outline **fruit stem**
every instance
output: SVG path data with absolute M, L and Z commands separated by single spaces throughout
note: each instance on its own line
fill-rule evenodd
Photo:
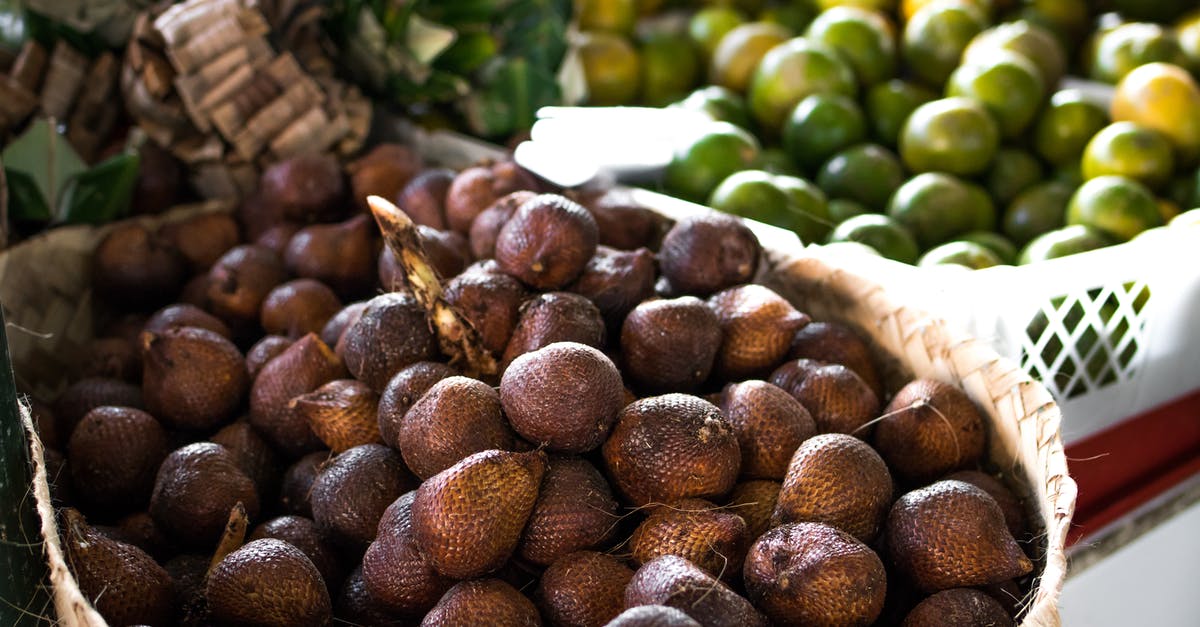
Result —
M 244 542 L 248 524 L 248 517 L 243 503 L 239 500 L 232 509 L 226 526 L 209 566 L 206 576 L 228 555 L 241 547 Z

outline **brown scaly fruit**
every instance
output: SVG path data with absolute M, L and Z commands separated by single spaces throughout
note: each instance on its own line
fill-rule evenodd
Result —
M 522 305 L 519 319 L 504 351 L 501 368 L 505 368 L 519 356 L 556 342 L 575 342 L 598 348 L 603 347 L 606 335 L 604 321 L 598 308 L 588 299 L 580 295 L 567 292 L 547 292 L 531 298 Z
M 1015 538 L 1020 538 L 1024 535 L 1026 526 L 1024 511 L 1019 500 L 1012 490 L 994 476 L 975 470 L 963 470 L 944 477 L 948 479 L 964 481 L 982 489 L 990 495 L 996 501 L 1004 515 L 1006 526 Z
M 478 380 L 460 376 L 451 376 L 435 383 L 411 407 L 400 422 L 396 431 L 396 444 L 409 468 L 420 478 L 427 479 L 448 468 L 469 455 L 490 449 L 513 450 L 515 438 L 502 410 L 501 397 L 494 388 Z
M 750 540 L 756 539 L 771 528 L 771 517 L 774 511 L 782 485 L 780 482 L 765 480 L 751 480 L 736 485 L 726 505 L 727 510 L 740 516 L 746 523 Z
M 778 625 L 809 625 L 821 627 L 871 624 L 883 610 L 887 584 L 887 574 L 881 561 L 874 551 L 845 532 L 821 523 L 790 523 L 772 529 L 759 538 L 751 548 L 743 570 L 749 598 Z
M 293 515 L 285 515 L 264 522 L 254 529 L 247 540 L 252 541 L 267 538 L 272 538 L 286 542 L 301 550 L 315 566 L 331 592 L 339 587 L 344 572 L 336 548 L 320 535 L 316 525 L 311 519 Z
M 276 627 L 317 627 L 329 624 L 332 617 L 330 596 L 318 570 L 304 552 L 287 542 L 271 538 L 252 541 L 226 556 L 211 571 L 205 588 L 210 612 L 219 622 L 231 624 L 247 624 Z
M 303 278 L 284 283 L 274 288 L 266 297 L 261 307 L 260 322 L 266 333 L 286 336 L 295 339 L 307 334 L 321 332 L 328 320 L 343 308 L 341 302 L 330 288 L 316 280 Z
M 119 511 L 144 506 L 149 498 L 159 465 L 169 452 L 167 434 L 155 418 L 144 411 L 125 407 L 101 406 L 89 412 L 72 432 L 66 451 L 76 496 L 94 507 L 113 508 Z
M 314 225 L 302 228 L 290 240 L 283 256 L 287 269 L 296 276 L 315 279 L 329 286 L 343 299 L 354 299 L 370 292 L 377 283 L 377 257 L 381 244 L 370 217 L 362 213 L 340 223 Z
M 739 575 L 750 541 L 745 521 L 731 510 L 722 510 L 712 503 L 701 499 L 684 499 L 654 509 L 645 521 L 634 530 L 629 543 L 634 562 L 640 565 L 662 555 L 675 555 L 683 557 L 716 578 L 733 579 Z
M 178 429 L 196 431 L 211 429 L 229 420 L 242 404 L 249 387 L 249 378 L 243 356 L 233 343 L 211 331 L 190 327 L 181 327 L 158 334 L 149 331 L 142 335 L 143 361 L 143 389 L 147 410 L 167 424 Z
M 102 337 L 90 340 L 87 345 L 79 373 L 80 377 L 100 377 L 117 379 L 128 382 L 141 381 L 141 362 L 140 351 L 135 343 L 123 337 Z
M 312 518 L 311 494 L 313 483 L 323 468 L 332 458 L 332 453 L 328 451 L 317 451 L 304 456 L 291 465 L 285 472 L 281 480 L 280 499 L 281 511 Z
M 690 497 L 715 499 L 727 494 L 736 482 L 740 466 L 740 451 L 735 433 L 716 406 L 697 397 L 681 394 L 668 394 L 635 401 L 624 408 L 609 438 L 602 447 L 603 457 L 609 474 L 618 490 L 630 504 L 641 506 L 654 503 L 666 503 Z
M 489 166 L 475 166 L 465 169 L 457 174 L 447 188 L 444 197 L 444 214 L 447 226 L 458 233 L 467 234 L 473 222 L 478 215 L 503 195 L 494 188 L 494 177 Z
M 167 302 L 178 293 L 184 281 L 184 264 L 175 250 L 165 241 L 140 224 L 128 223 L 115 226 L 98 244 L 92 256 L 92 284 L 97 294 L 120 309 L 145 309 Z
M 365 199 L 372 194 L 393 200 L 416 174 L 422 170 L 423 164 L 421 156 L 407 146 L 393 143 L 382 143 L 375 146 L 370 152 L 347 164 L 346 170 L 350 178 L 351 197 L 363 209 L 367 208 Z
M 886 543 L 891 562 L 923 591 L 930 592 L 958 587 L 967 587 L 1001 582 L 1030 573 L 1032 565 L 1006 528 L 1002 512 L 994 500 L 983 490 L 970 484 L 954 480 L 943 480 L 901 496 L 893 506 L 886 521 Z
M 628 313 L 641 302 L 652 296 L 656 274 L 653 254 L 645 248 L 629 251 L 622 251 L 604 246 L 599 246 L 578 277 L 569 287 L 570 291 L 581 294 L 596 304 L 607 324 L 608 329 L 618 331 Z
M 846 325 L 836 322 L 814 321 L 799 330 L 793 338 L 788 358 L 793 360 L 803 358 L 828 363 L 842 364 L 859 375 L 878 397 L 883 398 L 883 389 L 882 380 L 870 348 L 860 335 Z
M 381 444 L 365 444 L 350 449 L 334 458 L 313 481 L 311 497 L 313 518 L 322 533 L 342 545 L 359 550 L 365 549 L 375 538 L 379 521 L 385 509 L 402 494 L 412 489 L 416 484 L 398 453 Z
M 626 317 L 621 329 L 620 344 L 625 372 L 637 386 L 655 392 L 691 392 L 708 379 L 721 343 L 722 334 L 716 314 L 700 300 L 691 295 L 667 300 L 648 300 L 637 305 Z
M 578 550 L 599 548 L 611 537 L 618 521 L 618 504 L 606 479 L 588 460 L 570 457 L 552 457 L 548 462 L 538 497 L 521 537 L 518 554 L 521 559 L 532 564 L 544 566 L 554 563 L 562 556 Z
M 537 196 L 521 205 L 500 231 L 495 244 L 495 258 L 503 270 L 534 289 L 543 290 L 563 289 L 578 277 L 597 250 L 598 232 L 594 218 L 583 207 L 561 196 L 547 194 Z
M 635 250 L 642 247 L 655 248 L 662 236 L 666 222 L 666 218 L 653 210 L 637 202 L 628 189 L 618 188 L 591 190 L 567 195 L 588 209 L 598 224 L 599 244 L 622 250 Z
M 157 561 L 163 561 L 177 551 L 170 540 L 148 512 L 142 511 L 130 514 L 121 518 L 114 529 L 117 535 L 114 539 L 136 546 L 144 551 Z M 98 526 L 93 528 L 99 530 Z
M 983 417 L 970 398 L 960 390 L 950 385 L 929 379 L 916 379 L 900 390 L 885 409 L 882 418 L 875 427 L 873 444 L 895 473 L 909 482 L 925 482 L 974 464 L 983 456 L 986 434 Z
M 90 377 L 75 382 L 66 388 L 53 403 L 53 412 L 57 420 L 57 431 L 67 439 L 79 421 L 90 411 L 101 406 L 116 406 L 145 409 L 141 387 L 119 380 L 110 378 Z
M 275 162 L 262 173 L 259 188 L 264 202 L 288 220 L 305 223 L 335 219 L 343 210 L 342 202 L 346 188 L 344 177 L 340 164 L 334 156 L 326 154 L 307 154 Z
M 772 525 L 795 522 L 821 522 L 842 530 L 863 542 L 871 542 L 879 534 L 892 502 L 893 487 L 891 477 L 882 459 L 870 446 L 857 438 L 843 434 L 821 434 L 805 440 L 795 452 L 788 467 L 772 518 Z
M 782 480 L 787 472 L 792 453 L 806 440 L 816 434 L 816 427 L 811 415 L 796 399 L 778 387 L 760 380 L 750 380 L 745 382 L 728 384 L 722 391 L 720 401 L 721 411 L 736 433 L 741 450 L 743 478 Z
M 981 591 L 965 588 L 955 588 L 935 593 L 918 604 L 905 618 L 900 627 L 1010 627 L 1015 624 L 1000 603 Z
M 228 250 L 240 243 L 240 229 L 237 222 L 231 214 L 223 212 L 215 212 L 197 215 L 178 222 L 164 224 L 159 229 L 159 235 L 182 257 L 193 273 L 206 271 Z
M 441 575 L 460 579 L 477 577 L 497 569 L 512 555 L 535 503 L 546 465 L 544 452 L 519 453 L 491 450 L 472 455 L 424 482 L 418 490 L 412 508 L 414 534 L 418 547 Z
M 522 304 L 529 298 L 529 293 L 519 281 L 503 273 L 465 272 L 449 280 L 445 287 L 444 296 L 449 303 L 456 308 L 480 334 L 483 346 L 495 355 L 501 354 L 509 342 L 520 318 Z
M 527 190 L 519 190 L 499 198 L 475 218 L 472 223 L 468 235 L 470 250 L 475 259 L 484 259 L 494 257 L 496 241 L 500 231 L 520 206 L 529 200 L 537 196 L 535 192 Z
M 362 576 L 363 568 L 360 566 L 352 571 L 347 577 L 334 603 L 334 611 L 335 619 L 351 624 L 366 627 L 402 627 L 408 623 L 404 618 L 394 615 L 386 609 L 368 592 Z
M 235 211 L 235 215 L 248 242 L 255 242 L 268 230 L 285 221 L 281 207 L 266 201 L 262 190 L 253 190 L 242 198 Z
M 170 329 L 181 327 L 196 327 L 211 331 L 227 339 L 232 339 L 232 333 L 228 325 L 213 315 L 196 306 L 187 304 L 173 304 L 160 309 L 148 318 L 142 330 L 160 334 Z
M 421 622 L 422 627 L 468 627 L 476 625 L 492 625 L 498 627 L 540 627 L 542 623 L 537 610 L 531 601 L 512 586 L 498 579 L 482 579 L 460 582 L 451 588 Z
M 376 538 L 367 549 L 362 561 L 362 574 L 364 586 L 371 598 L 389 611 L 410 615 L 417 615 L 427 612 L 453 584 L 453 580 L 443 577 L 435 571 L 427 558 L 418 550 L 412 528 L 412 504 L 417 492 L 413 491 L 405 494 L 389 505 L 380 518 Z
M 211 437 L 210 441 L 225 447 L 234 457 L 238 466 L 254 483 L 260 497 L 263 501 L 274 497 L 279 484 L 281 465 L 278 455 L 262 436 L 245 420 L 240 420 L 224 427 Z
M 641 605 L 626 609 L 604 627 L 703 627 L 700 623 L 677 608 L 661 605 Z
M 270 249 L 282 258 L 291 239 L 303 226 L 299 224 L 285 222 L 276 224 L 267 229 L 254 239 L 251 243 Z
M 315 334 L 308 334 L 298 340 L 264 366 L 251 387 L 250 402 L 250 423 L 273 444 L 288 456 L 295 457 L 321 448 L 322 444 L 302 415 L 288 407 L 292 398 L 311 391 L 330 381 L 345 377 L 346 371 L 342 362 Z
M 252 384 L 255 379 L 268 362 L 284 352 L 289 347 L 293 344 L 293 340 L 282 336 L 274 335 L 266 335 L 247 350 L 245 359 L 247 371 Z
M 995 584 L 991 584 L 977 588 L 995 600 L 1001 605 L 1008 616 L 1015 616 L 1023 602 L 1024 594 L 1015 580 L 1009 580 Z
M 407 293 L 390 293 L 377 296 L 369 301 L 360 318 L 345 330 L 342 340 L 344 359 L 351 374 L 380 392 L 399 370 L 414 363 L 434 358 L 439 352 L 437 341 L 429 326 L 424 309 L 412 295 Z
M 304 418 L 320 440 L 336 454 L 358 445 L 382 442 L 378 428 L 377 415 L 378 395 L 365 384 L 351 379 L 338 379 L 325 384 L 313 391 L 293 398 L 289 403 L 289 409 L 296 412 Z
M 132 545 L 110 539 L 98 533 L 90 527 L 79 512 L 73 509 L 66 509 L 63 514 L 65 531 L 65 553 L 80 591 L 109 623 L 122 625 L 139 624 L 165 625 L 170 623 L 173 613 L 173 582 L 167 572 L 142 550 Z
M 287 280 L 287 272 L 279 255 L 267 248 L 255 245 L 240 245 L 231 249 L 215 262 L 209 271 L 207 296 L 212 312 L 230 324 L 257 324 L 262 303 L 273 288 Z
M 320 338 L 331 347 L 337 347 L 344 331 L 360 318 L 369 301 L 359 301 L 345 306 L 330 318 L 320 332 Z
M 613 556 L 591 551 L 577 551 L 563 556 L 547 568 L 540 579 L 536 594 L 537 603 L 550 625 L 576 625 L 586 627 L 601 627 L 620 614 L 624 607 L 624 590 L 635 572 Z
M 792 338 L 797 330 L 809 323 L 810 318 L 773 291 L 761 285 L 749 284 L 726 289 L 711 296 L 707 302 L 718 318 L 723 337 L 715 362 L 715 372 L 728 379 L 737 380 L 770 372 L 785 358 Z
M 209 282 L 207 273 L 202 273 L 194 276 L 185 283 L 178 296 L 177 301 L 182 304 L 188 304 L 207 311 L 211 306 L 208 297 Z
M 789 393 L 804 405 L 814 419 L 819 433 L 843 433 L 866 439 L 874 426 L 870 422 L 879 415 L 880 402 L 867 384 L 850 369 L 839 364 L 828 364 L 805 359 L 788 360 L 771 374 L 769 381 Z
M 559 342 L 517 357 L 505 371 L 500 384 L 500 396 L 505 414 L 518 434 L 529 442 L 542 445 L 551 451 L 566 453 L 582 453 L 595 449 L 604 441 L 623 406 L 624 390 L 620 373 L 610 359 L 595 348 L 572 342 Z
M 439 229 L 447 228 L 444 205 L 448 190 L 456 175 L 452 170 L 439 168 L 425 170 L 410 180 L 396 197 L 396 205 L 410 217 L 415 223 Z
M 711 627 L 765 627 L 769 624 L 765 616 L 752 606 L 749 601 L 732 590 L 723 583 L 682 557 L 671 555 L 666 555 L 651 560 L 639 568 L 625 590 L 625 607 L 629 608 L 645 605 L 664 605 L 678 609 L 702 624 Z
M 675 224 L 665 236 L 658 254 L 659 265 L 663 275 L 678 293 L 705 297 L 718 291 L 750 281 L 755 274 L 762 249 L 755 235 L 740 219 L 725 214 L 712 212 L 701 215 L 686 217 Z
M 160 465 L 151 497 L 149 510 L 154 519 L 166 532 L 186 545 L 200 547 L 211 547 L 222 534 L 232 508 L 241 501 L 250 519 L 256 517 L 259 510 L 259 498 L 254 484 L 239 467 L 233 455 L 224 447 L 214 443 L 204 442 L 190 444 L 174 451 Z
M 212 555 L 182 554 L 169 559 L 163 566 L 174 581 L 174 590 L 173 605 L 176 609 L 175 619 L 180 627 L 208 627 L 214 623 L 208 608 L 205 590 L 207 572 L 211 564 Z
M 377 411 L 378 426 L 383 442 L 396 449 L 400 449 L 398 437 L 399 428 L 410 407 L 427 392 L 438 381 L 458 374 L 457 370 L 446 364 L 428 361 L 420 361 L 402 369 L 393 376 L 380 395 Z

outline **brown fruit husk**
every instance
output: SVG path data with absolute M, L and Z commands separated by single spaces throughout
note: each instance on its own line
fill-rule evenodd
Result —
M 259 510 L 259 498 L 254 484 L 238 465 L 234 456 L 224 447 L 214 443 L 202 442 L 187 445 L 169 454 L 159 468 L 150 501 L 149 511 L 161 528 L 183 544 L 203 549 L 210 549 L 223 532 L 231 509 L 240 501 L 251 519 L 256 517 Z
M 663 605 L 641 605 L 625 610 L 604 627 L 702 627 L 702 625 L 681 610 Z
M 795 451 L 783 482 L 772 518 L 772 525 L 795 522 L 821 522 L 842 530 L 865 543 L 872 542 L 881 529 L 892 502 L 893 488 L 891 477 L 882 459 L 872 448 L 860 439 L 843 434 L 821 434 L 808 439 Z
M 723 583 L 685 559 L 674 555 L 666 555 L 651 560 L 639 568 L 625 590 L 625 607 L 630 608 L 643 605 L 664 605 L 678 609 L 702 624 L 711 627 L 765 627 L 769 624 L 765 616 L 752 606 L 749 601 L 732 590 Z
M 634 200 L 630 190 L 621 188 L 610 188 L 566 194 L 571 198 L 585 207 L 592 214 L 598 225 L 599 244 L 621 250 L 635 250 L 642 247 L 654 249 L 662 238 L 668 221 L 664 216 Z
M 629 542 L 634 562 L 640 565 L 662 555 L 675 555 L 685 558 L 714 577 L 731 580 L 739 576 L 750 541 L 746 522 L 734 511 L 719 508 L 711 502 L 700 499 L 684 499 L 654 509 L 646 520 L 636 528 Z
M 419 155 L 408 146 L 392 143 L 381 143 L 366 154 L 347 164 L 346 170 L 350 177 L 351 194 L 354 202 L 366 210 L 366 198 L 372 194 L 394 200 L 414 176 L 423 169 L 423 161 Z
M 304 456 L 291 465 L 285 472 L 281 480 L 280 499 L 281 511 L 307 517 L 312 518 L 311 492 L 313 483 L 324 467 L 332 459 L 333 455 L 330 451 L 317 451 Z
M 181 554 L 167 561 L 163 566 L 175 583 L 174 588 L 173 605 L 176 609 L 175 619 L 181 627 L 206 627 L 213 624 L 213 620 L 208 610 L 207 599 L 205 595 L 205 585 L 212 556 L 193 554 Z
M 351 624 L 366 627 L 403 627 L 408 621 L 387 611 L 368 591 L 363 579 L 363 567 L 359 566 L 348 575 L 334 603 L 334 611 L 335 619 Z
M 760 285 L 750 284 L 726 289 L 710 297 L 707 302 L 718 318 L 723 337 L 715 362 L 715 369 L 718 375 L 730 380 L 739 380 L 768 373 L 785 358 L 792 338 L 797 330 L 809 323 L 810 318 L 770 289 Z
M 690 497 L 716 499 L 728 493 L 736 482 L 740 466 L 740 451 L 735 433 L 717 407 L 697 397 L 681 394 L 669 394 L 635 401 L 623 409 L 609 438 L 602 447 L 605 464 L 616 488 L 631 505 L 641 506 L 653 503 L 667 503 Z
M 414 363 L 435 358 L 439 353 L 437 341 L 426 320 L 425 311 L 414 297 L 407 293 L 387 293 L 371 299 L 358 320 L 345 330 L 342 340 L 344 358 L 351 375 L 380 392 L 398 371 Z
M 553 457 L 548 462 L 538 497 L 521 537 L 518 554 L 521 559 L 535 565 L 546 566 L 575 551 L 599 548 L 611 538 L 619 520 L 618 504 L 606 479 L 591 463 L 584 459 L 569 457 Z
M 303 225 L 285 222 L 274 225 L 262 232 L 252 243 L 269 249 L 276 253 L 282 259 L 288 244 L 294 235 L 301 229 Z
M 329 319 L 319 334 L 322 341 L 331 347 L 340 347 L 340 340 L 345 330 L 359 319 L 369 301 L 359 301 L 345 306 Z
M 461 582 L 450 588 L 423 620 L 421 625 L 425 627 L 468 627 L 476 625 L 492 625 L 498 627 L 541 627 L 541 620 L 536 608 L 530 600 L 509 584 L 497 579 L 481 579 Z
M 279 255 L 265 247 L 254 245 L 240 245 L 231 249 L 215 262 L 209 271 L 207 297 L 212 312 L 230 324 L 257 324 L 262 303 L 273 288 L 287 280 L 287 272 Z
M 472 455 L 424 482 L 418 490 L 412 507 L 414 532 L 418 547 L 441 575 L 460 579 L 477 577 L 497 569 L 513 554 L 536 500 L 546 466 L 545 455 L 539 451 L 520 453 L 491 450 Z
M 695 390 L 708 379 L 721 343 L 722 334 L 716 314 L 700 300 L 691 296 L 663 300 L 648 300 L 638 304 L 626 317 L 621 328 L 620 345 L 625 372 L 638 387 L 654 392 L 689 392 Z
M 469 455 L 490 449 L 513 450 L 515 437 L 504 416 L 500 396 L 494 388 L 478 380 L 460 376 L 451 376 L 435 383 L 412 405 L 399 424 L 396 441 L 406 463 L 419 478 L 427 479 L 454 465 Z
M 141 387 L 120 380 L 109 378 L 92 377 L 81 379 L 67 387 L 54 402 L 53 410 L 57 423 L 57 431 L 62 439 L 67 439 L 81 419 L 89 412 L 100 406 L 115 406 L 145 409 Z
M 122 511 L 145 506 L 153 488 L 157 469 L 170 451 L 166 432 L 154 417 L 144 411 L 124 407 L 102 406 L 90 411 L 72 432 L 66 451 L 72 481 L 75 487 L 74 495 L 93 507 Z
M 226 557 L 210 572 L 206 586 L 206 595 L 210 612 L 219 622 L 270 626 L 320 627 L 329 623 L 332 616 L 330 596 L 318 570 L 304 552 L 287 542 L 271 538 L 251 541 Z
M 281 354 L 295 342 L 291 339 L 276 335 L 267 335 L 255 343 L 246 353 L 246 368 L 252 384 L 262 369 L 268 362 Z
M 140 351 L 136 343 L 121 337 L 103 337 L 94 339 L 88 342 L 82 365 L 79 371 L 79 377 L 96 377 L 111 378 L 129 382 L 141 381 L 141 360 Z
M 529 297 L 529 293 L 519 281 L 503 273 L 465 272 L 449 280 L 446 285 L 444 295 L 446 300 L 478 331 L 483 347 L 494 355 L 499 356 L 508 344 L 520 317 L 522 305 Z
M 417 492 L 413 491 L 402 495 L 385 510 L 379 522 L 376 539 L 371 543 L 363 557 L 362 566 L 363 584 L 370 597 L 388 611 L 410 615 L 419 615 L 431 609 L 454 582 L 438 574 L 427 559 L 418 550 L 412 528 L 412 504 Z
M 986 434 L 983 417 L 972 401 L 960 390 L 950 385 L 929 379 L 916 379 L 900 390 L 884 410 L 882 418 L 875 426 L 873 444 L 897 475 L 915 483 L 927 482 L 953 471 L 966 468 L 976 463 L 984 455 Z
M 814 321 L 797 331 L 792 341 L 788 359 L 808 359 L 821 362 L 840 364 L 854 371 L 872 390 L 878 398 L 883 398 L 883 389 L 882 380 L 870 349 L 860 335 L 847 326 L 836 322 Z
M 388 383 L 380 395 L 377 414 L 379 432 L 384 442 L 393 448 L 399 450 L 399 428 L 405 416 L 413 404 L 419 399 L 438 381 L 458 374 L 457 370 L 446 364 L 428 361 L 421 361 L 401 369 Z
M 173 304 L 156 311 L 146 322 L 142 330 L 160 334 L 165 333 L 168 329 L 183 327 L 196 327 L 211 331 L 227 339 L 232 339 L 232 333 L 229 327 L 223 321 L 197 306 L 186 304 Z
M 168 222 L 159 227 L 159 233 L 169 246 L 178 252 L 193 273 L 206 271 L 227 251 L 235 246 L 241 241 L 239 225 L 232 215 L 226 212 L 212 212 L 194 216 L 178 222 Z
M 540 579 L 536 594 L 538 605 L 550 625 L 574 625 L 584 627 L 601 627 L 620 614 L 624 607 L 624 590 L 635 572 L 626 565 L 610 555 L 589 551 L 579 551 L 562 556 L 547 568 Z
M 658 255 L 660 270 L 677 295 L 688 294 L 703 297 L 731 287 L 749 282 L 755 275 L 762 249 L 755 235 L 740 219 L 716 211 L 700 215 L 686 217 L 675 224 L 664 237 Z
M 191 327 L 181 327 L 160 333 L 146 332 L 142 335 L 143 361 L 143 388 L 147 409 L 166 424 L 178 429 L 196 431 L 212 429 L 228 421 L 240 408 L 249 388 L 249 378 L 243 355 L 232 342 L 208 330 Z
M 1006 528 L 1002 512 L 996 502 L 982 489 L 960 481 L 943 480 L 901 496 L 893 506 L 886 521 L 886 542 L 890 561 L 919 588 L 926 592 L 1003 582 L 1029 573 L 1033 566 Z
M 1004 515 L 1006 525 L 1013 537 L 1020 540 L 1025 534 L 1026 527 L 1024 510 L 1018 497 L 1007 486 L 994 476 L 975 470 L 965 470 L 948 475 L 945 479 L 964 481 L 982 489 L 986 492 L 996 501 Z
M 179 291 L 185 279 L 184 263 L 176 251 L 167 242 L 138 223 L 125 223 L 116 226 L 100 241 L 92 255 L 92 283 L 96 294 L 119 309 L 147 309 L 170 301 Z
M 90 528 L 79 511 L 67 508 L 64 512 L 64 550 L 80 590 L 108 623 L 117 625 L 146 624 L 162 625 L 169 624 L 173 615 L 173 583 L 170 575 L 142 550 L 132 545 L 110 539 Z
M 876 619 L 883 609 L 887 585 L 887 574 L 879 557 L 868 547 L 846 533 L 822 523 L 790 523 L 770 530 L 755 542 L 747 556 L 744 575 L 748 595 L 777 625 L 829 627 L 844 625 L 869 625 Z
M 410 217 L 413 222 L 439 229 L 447 228 L 445 213 L 445 200 L 450 186 L 456 175 L 451 169 L 426 169 L 409 181 L 397 196 L 387 198 L 394 201 L 396 205 Z
M 339 297 L 349 300 L 355 299 L 369 293 L 377 283 L 377 256 L 381 245 L 370 216 L 360 214 L 340 223 L 312 225 L 302 228 L 291 239 L 283 256 L 286 267 L 293 274 L 299 277 L 316 279 L 333 289 Z
M 375 538 L 379 521 L 388 506 L 417 483 L 404 465 L 399 453 L 379 444 L 365 444 L 350 449 L 334 458 L 314 480 L 311 493 L 313 519 L 323 534 L 343 546 L 360 551 L 365 549 Z
M 447 188 L 444 197 L 444 214 L 447 227 L 464 235 L 468 233 L 472 223 L 479 214 L 503 195 L 494 188 L 495 178 L 490 167 L 484 166 L 474 166 L 461 171 L 454 178 Z
M 517 357 L 556 342 L 575 342 L 598 348 L 603 347 L 606 333 L 603 319 L 597 307 L 585 297 L 567 292 L 547 292 L 529 299 L 522 305 L 519 319 L 504 351 L 501 366 L 501 372 Z
M 656 271 L 653 254 L 645 248 L 629 251 L 622 251 L 604 246 L 599 246 L 578 277 L 567 289 L 585 296 L 595 304 L 603 316 L 610 331 L 619 331 L 628 313 L 641 302 L 653 296 Z
M 816 425 L 807 409 L 793 397 L 778 387 L 761 380 L 750 380 L 739 383 L 728 384 L 722 391 L 720 401 L 721 412 L 736 433 L 741 451 L 741 471 L 744 478 L 782 480 L 787 473 L 792 454 L 804 441 L 816 434 Z
M 804 359 L 786 361 L 771 374 L 769 381 L 788 392 L 805 406 L 816 423 L 818 433 L 844 433 L 864 439 L 868 438 L 874 426 L 871 422 L 879 415 L 880 401 L 861 378 L 847 367 L 837 364 L 827 364 Z
M 193 276 L 185 283 L 176 300 L 181 304 L 191 305 L 207 311 L 212 307 L 208 298 L 209 280 L 207 272 Z
M 624 390 L 620 373 L 610 359 L 595 348 L 572 342 L 560 342 L 517 357 L 505 371 L 500 384 L 500 396 L 504 411 L 514 430 L 527 441 L 544 446 L 550 451 L 565 453 L 583 453 L 597 448 L 606 438 L 623 406 Z
M 148 512 L 142 511 L 130 514 L 121 518 L 117 523 L 116 529 L 122 537 L 117 539 L 140 548 L 157 561 L 161 562 L 175 553 L 175 548 L 170 540 Z
M 279 485 L 281 466 L 278 454 L 260 434 L 245 420 L 240 420 L 224 427 L 211 437 L 210 441 L 225 447 L 233 456 L 239 468 L 254 482 L 260 498 L 264 502 L 273 499 Z
M 298 340 L 264 366 L 254 381 L 250 395 L 250 422 L 258 431 L 287 456 L 294 457 L 322 448 L 322 443 L 312 430 L 305 418 L 288 406 L 291 399 L 311 391 L 330 381 L 345 377 L 346 370 L 341 360 L 313 333 Z
M 358 445 L 382 442 L 378 427 L 377 415 L 378 395 L 365 384 L 355 380 L 343 379 L 329 382 L 311 392 L 293 398 L 289 403 L 289 409 L 302 415 L 319 439 L 336 454 Z
M 292 515 L 287 515 L 270 519 L 257 526 L 249 536 L 248 541 L 270 538 L 284 541 L 301 550 L 310 560 L 317 569 L 331 594 L 339 588 L 344 572 L 336 547 L 320 535 L 315 523 L 309 518 Z
M 583 207 L 562 196 L 547 194 L 536 197 L 522 204 L 499 232 L 495 245 L 495 259 L 503 270 L 534 289 L 553 290 L 565 288 L 580 275 L 596 251 L 598 243 L 598 232 L 595 220 Z
M 495 245 L 500 231 L 520 206 L 529 200 L 537 196 L 535 192 L 527 190 L 519 190 L 506 195 L 496 200 L 476 217 L 471 224 L 468 235 L 470 251 L 475 259 L 485 259 L 494 257 L 495 251 Z
M 730 496 L 726 505 L 727 510 L 740 516 L 746 522 L 748 535 L 752 542 L 772 527 L 771 517 L 775 509 L 778 497 L 782 486 L 781 482 L 765 480 L 751 480 L 737 484 Z
M 346 191 L 344 175 L 336 157 L 328 154 L 306 154 L 276 162 L 262 172 L 259 189 L 263 202 L 272 207 L 283 217 L 296 222 L 307 223 L 335 219 L 343 210 L 342 202 Z
M 917 605 L 904 620 L 901 627 L 1011 627 L 1015 623 L 999 602 L 981 591 L 963 588 L 955 588 L 935 593 Z
M 266 297 L 261 307 L 260 322 L 263 329 L 269 334 L 283 335 L 292 339 L 296 339 L 310 333 L 320 333 L 329 319 L 342 309 L 342 303 L 330 288 L 316 280 L 301 278 L 284 283 L 274 288 Z

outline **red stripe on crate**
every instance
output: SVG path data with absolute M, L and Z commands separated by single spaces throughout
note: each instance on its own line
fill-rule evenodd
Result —
M 1078 496 L 1072 531 L 1067 542 L 1068 546 L 1117 519 L 1187 478 L 1200 471 L 1200 389 L 1188 395 L 1122 422 L 1086 438 L 1069 444 L 1066 448 L 1070 471 L 1078 486 Z

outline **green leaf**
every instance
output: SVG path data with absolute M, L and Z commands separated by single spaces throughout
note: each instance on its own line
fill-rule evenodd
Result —
M 133 193 L 139 174 L 140 157 L 136 151 L 129 151 L 114 156 L 81 173 L 70 182 L 63 196 L 61 211 L 62 220 L 68 223 L 102 224 L 126 216 L 129 212 Z
M 482 86 L 461 101 L 458 106 L 473 133 L 487 137 L 499 137 L 532 126 L 538 109 L 543 106 L 558 103 L 561 99 L 561 93 L 556 79 L 553 73 L 522 58 L 498 58 L 484 69 L 480 78 Z
M 8 189 L 9 213 L 10 219 L 15 222 L 23 222 L 46 223 L 52 220 L 53 216 L 32 177 L 25 173 L 5 168 Z
M 9 171 L 27 174 L 32 179 L 46 206 L 52 208 L 59 207 L 59 200 L 66 182 L 87 169 L 86 165 L 63 135 L 59 134 L 45 118 L 36 120 L 4 150 L 0 158 L 6 165 Z

